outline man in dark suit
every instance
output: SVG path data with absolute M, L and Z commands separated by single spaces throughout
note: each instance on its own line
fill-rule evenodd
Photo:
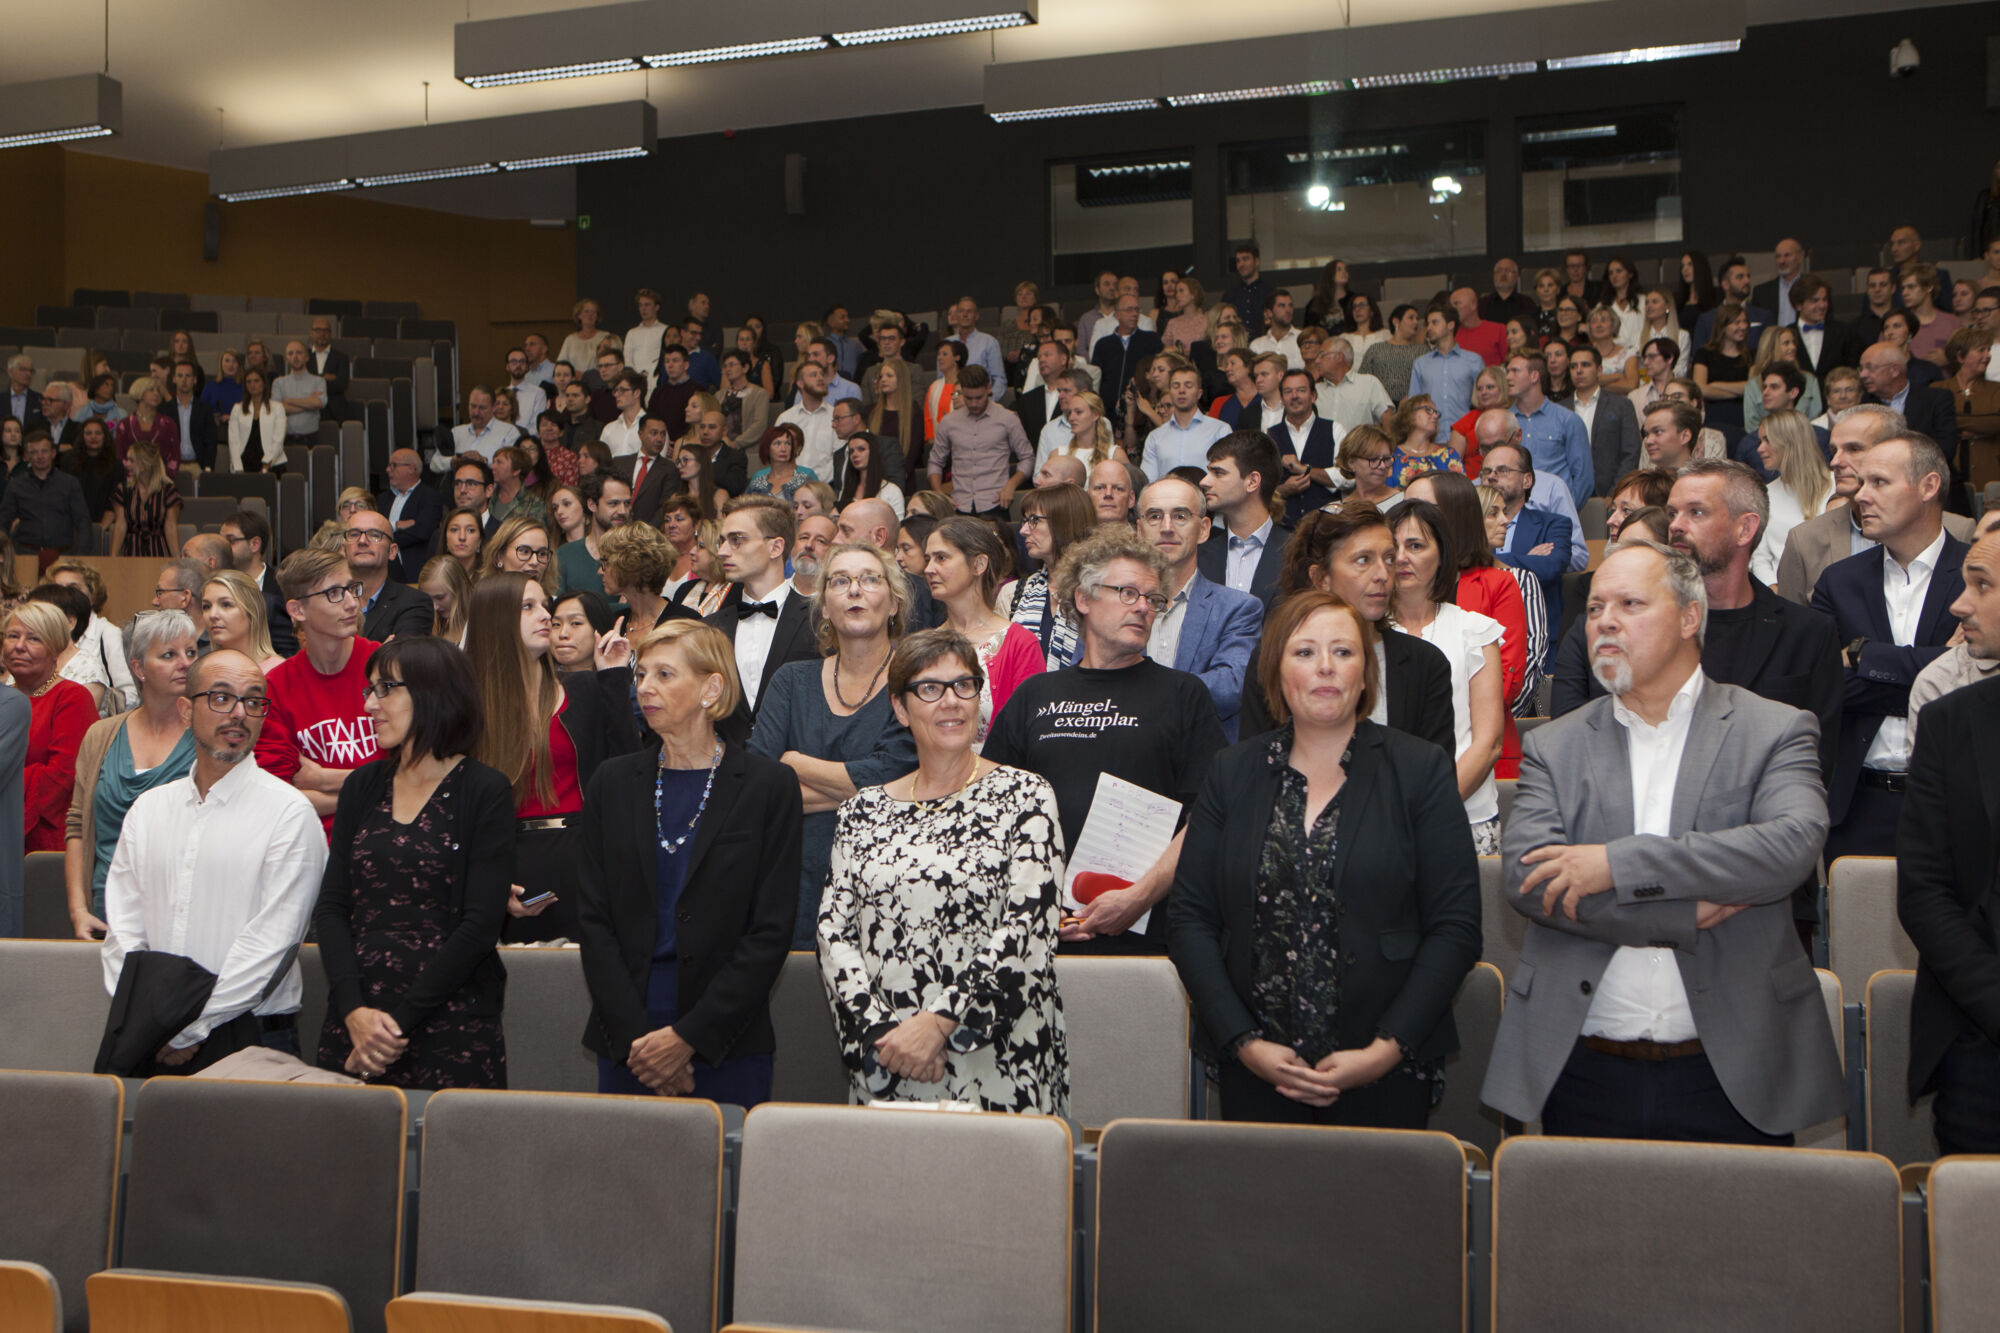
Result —
M 1575 397 L 1566 405 L 1586 424 L 1591 451 L 1595 486 L 1602 489 L 1641 465 L 1639 418 L 1632 400 L 1621 392 L 1605 392 L 1600 385 L 1601 361 L 1595 349 L 1587 346 L 1575 349 L 1571 355 L 1571 376 Z
M 218 430 L 212 408 L 197 397 L 198 368 L 193 361 L 182 359 L 173 366 L 165 400 L 159 411 L 175 423 L 180 435 L 182 462 L 190 457 L 203 468 L 211 470 L 216 466 Z M 78 428 L 74 423 L 69 423 L 68 439 L 74 444 Z M 52 439 L 63 440 L 52 431 Z
M 1210 446 L 1208 474 L 1202 485 L 1212 519 L 1219 520 L 1199 551 L 1198 566 L 1204 578 L 1256 597 L 1268 611 L 1277 594 L 1279 578 L 1284 564 L 1284 549 L 1292 533 L 1273 518 L 1273 496 L 1284 476 L 1276 442 L 1258 430 L 1236 430 Z
M 1774 314 L 1770 308 L 1757 304 L 1752 298 L 1751 283 L 1747 262 L 1740 256 L 1731 256 L 1725 260 L 1716 273 L 1723 304 L 1733 303 L 1743 306 L 1749 322 L 1749 330 L 1745 341 L 1746 357 L 1754 352 L 1764 329 L 1773 322 Z M 1715 318 L 1721 308 L 1720 304 L 1700 314 L 1691 341 L 1692 348 L 1707 347 L 1713 332 Z
M 1812 607 L 1835 618 L 1845 671 L 1845 710 L 1828 802 L 1832 825 L 1825 852 L 1828 863 L 1843 855 L 1893 855 L 1910 753 L 1907 718 L 1910 688 L 1918 673 L 1945 650 L 1958 626 L 1948 610 L 1963 590 L 1962 565 L 1967 547 L 1943 529 L 1943 494 L 1949 467 L 1937 445 L 1921 433 L 1897 432 L 1872 445 L 1854 466 L 1860 485 L 1852 502 L 1863 534 L 1881 545 L 1827 567 L 1812 592 Z
M 1933 1114 L 1940 1155 L 2000 1152 L 2000 1041 L 2000 956 L 1991 927 L 2000 912 L 1994 868 L 2000 864 L 2000 768 L 1992 760 L 2000 750 L 2000 680 L 1985 680 L 1928 703 L 1911 759 L 1897 845 L 1898 916 L 1920 956 L 1910 1018 L 1908 1088 L 1911 1100 L 1935 1090 Z M 1979 596 L 1988 616 L 1997 613 L 1990 584 Z
M 326 403 L 321 415 L 323 420 L 339 422 L 347 418 L 345 395 L 350 383 L 351 365 L 348 354 L 331 345 L 332 327 L 329 317 L 317 316 L 311 322 L 307 354 L 307 370 L 325 379 L 327 387 Z
M 1828 318 L 1831 298 L 1831 287 L 1818 274 L 1808 273 L 1799 278 L 1792 288 L 1791 297 L 1798 318 L 1792 325 L 1800 350 L 1799 368 L 1822 382 L 1829 371 L 1841 365 L 1849 365 L 1851 329 L 1845 324 Z
M 434 488 L 421 483 L 421 460 L 413 449 L 398 449 L 391 453 L 387 466 L 388 487 L 377 496 L 377 509 L 390 519 L 397 549 L 391 565 L 391 576 L 404 583 L 415 583 L 428 556 L 434 537 L 445 513 L 444 496 Z
M 379 643 L 399 635 L 406 637 L 429 634 L 435 619 L 430 600 L 418 590 L 389 577 L 390 559 L 396 549 L 389 517 L 375 509 L 359 510 L 348 519 L 342 548 L 353 577 L 363 584 L 361 636 Z
M 1159 332 L 1138 328 L 1139 302 L 1136 294 L 1127 293 L 1120 296 L 1114 312 L 1115 327 L 1099 339 L 1090 354 L 1090 360 L 1100 371 L 1099 394 L 1114 422 L 1123 425 L 1123 395 L 1137 364 L 1146 357 L 1163 350 L 1164 345 Z
M 1902 413 L 1910 430 L 1925 436 L 1949 453 L 1956 453 L 1958 437 L 1955 408 L 1951 395 L 1943 390 L 1913 386 L 1908 378 L 1908 349 L 1885 343 L 1877 343 L 1865 349 L 1860 359 L 1859 374 L 1868 393 L 1867 402 L 1882 404 Z
M 1041 381 L 1036 387 L 1019 390 L 1015 400 L 1015 410 L 1021 421 L 1023 430 L 1031 444 L 1038 444 L 1043 427 L 1061 412 L 1067 395 L 1063 393 L 1058 378 L 1071 368 L 1070 353 L 1064 345 L 1051 336 L 1041 342 L 1036 351 L 1035 364 Z
M 1751 292 L 1751 304 L 1771 312 L 1776 323 L 1785 326 L 1795 321 L 1799 298 L 1798 284 L 1803 281 L 1806 256 L 1803 246 L 1798 240 L 1789 237 L 1780 241 L 1774 249 L 1775 277 L 1755 285 Z
M 614 458 L 612 466 L 614 472 L 633 489 L 631 520 L 659 526 L 666 498 L 673 491 L 677 476 L 668 447 L 670 429 L 665 418 L 648 414 L 640 420 L 640 453 Z
M 795 591 L 784 569 L 797 531 L 792 507 L 773 496 L 734 497 L 726 506 L 719 539 L 719 555 L 723 576 L 735 586 L 717 611 L 705 619 L 732 641 L 743 691 L 742 703 L 720 729 L 732 742 L 747 739 L 759 703 L 774 673 L 788 662 L 822 660 L 807 599 Z

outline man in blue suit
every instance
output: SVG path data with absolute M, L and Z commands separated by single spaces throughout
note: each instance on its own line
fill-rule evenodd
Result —
M 1127 293 L 1120 296 L 1114 311 L 1115 325 L 1111 331 L 1098 339 L 1089 359 L 1100 371 L 1100 396 L 1115 423 L 1122 426 L 1124 419 L 1123 394 L 1138 363 L 1148 356 L 1162 351 L 1164 346 L 1159 332 L 1139 328 L 1139 302 L 1136 294 Z
M 1912 747 L 1907 720 L 1911 687 L 1918 673 L 1945 651 L 1958 627 L 1949 609 L 1965 588 L 1961 569 L 1968 547 L 1943 528 L 1943 503 L 1950 467 L 1931 438 L 1908 430 L 1891 432 L 1868 449 L 1854 468 L 1860 484 L 1851 504 L 1863 537 L 1879 545 L 1826 567 L 1813 590 L 1811 605 L 1835 620 L 1845 674 L 1845 705 L 1827 807 L 1831 823 L 1825 853 L 1828 864 L 1842 855 L 1893 856 Z
M 1258 646 L 1264 607 L 1257 598 L 1203 578 L 1197 568 L 1198 553 L 1211 527 L 1202 490 L 1183 480 L 1171 476 L 1147 486 L 1138 500 L 1138 535 L 1158 546 L 1169 564 L 1169 575 L 1159 591 L 1169 599 L 1167 607 L 1154 618 L 1147 653 L 1155 662 L 1198 676 L 1210 692 L 1229 741 L 1236 741 L 1245 676 Z

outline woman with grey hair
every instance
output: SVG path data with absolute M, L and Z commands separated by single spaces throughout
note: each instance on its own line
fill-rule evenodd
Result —
M 127 810 L 143 792 L 188 774 L 195 758 L 193 735 L 179 707 L 197 651 L 198 632 L 191 617 L 180 610 L 136 614 L 125 626 L 124 639 L 140 700 L 138 708 L 97 722 L 85 734 L 77 755 L 75 780 L 65 826 L 65 877 L 70 918 L 78 940 L 96 940 L 107 928 L 102 918 L 105 880 Z
M 822 893 L 826 885 L 838 807 L 865 786 L 884 783 L 915 768 L 916 756 L 908 729 L 895 718 L 885 684 L 890 656 L 906 625 L 910 594 L 907 576 L 889 555 L 866 543 L 839 543 L 828 552 L 811 608 L 824 661 L 788 663 L 774 674 L 760 703 L 749 751 L 783 762 L 796 772 L 804 804 L 799 911 L 794 930 L 793 948 L 812 950 Z

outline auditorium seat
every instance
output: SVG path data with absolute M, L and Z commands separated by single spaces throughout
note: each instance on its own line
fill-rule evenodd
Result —
M 96 323 L 95 306 L 36 306 L 35 311 L 35 323 L 46 328 L 94 328 Z
M 65 1328 L 64 1307 L 60 1291 L 48 1270 L 34 1263 L 17 1261 L 0 1261 L 0 1333 L 60 1333 Z
M 100 306 L 97 311 L 96 328 L 100 330 L 158 330 L 160 326 L 159 309 L 151 308 Z
M 1119 1118 L 1183 1119 L 1189 1115 L 1189 1008 L 1175 965 L 1167 958 L 1059 957 L 1056 961 L 1058 989 L 1063 1002 L 1070 1071 L 1070 1118 L 1087 1129 L 1097 1129 Z
M 368 300 L 363 303 L 362 315 L 367 318 L 376 319 L 422 318 L 421 303 L 411 301 L 391 300 Z
M 128 1266 L 181 1273 L 224 1271 L 234 1277 L 323 1284 L 342 1294 L 363 1333 L 380 1333 L 383 1306 L 396 1295 L 401 1265 L 407 1105 L 403 1092 L 393 1088 L 153 1078 L 137 1095 L 121 1260 Z
M 1097 1195 L 1094 1329 L 1101 1333 L 1181 1328 L 1300 1330 L 1343 1328 L 1458 1333 L 1466 1321 L 1467 1171 L 1461 1146 L 1447 1134 L 1296 1126 L 1119 1120 L 1100 1139 Z
M 1918 952 L 1899 922 L 1896 900 L 1896 863 L 1895 858 L 1847 856 L 1836 860 L 1830 868 L 1828 911 L 1829 962 L 1848 994 L 1859 996 L 1875 973 L 1886 970 L 1915 970 Z
M 365 307 L 361 301 L 352 299 L 313 297 L 304 300 L 303 308 L 295 313 L 311 316 L 323 315 L 337 318 L 351 316 L 361 316 L 365 314 Z
M 254 310 L 250 311 L 224 310 L 217 314 L 218 329 L 222 332 L 234 334 L 240 337 L 258 336 L 267 338 L 275 336 L 277 331 L 277 315 L 273 312 Z M 279 353 L 283 349 L 272 349 Z
M 280 337 L 288 339 L 295 338 L 303 339 L 310 333 L 311 327 L 316 316 L 312 314 L 281 312 L 278 317 L 278 330 Z M 331 316 L 334 327 L 333 332 L 339 332 L 339 318 Z
M 1608 503 L 1603 497 L 1592 496 L 1586 499 L 1578 512 L 1584 540 L 1605 540 L 1608 536 L 1607 520 L 1608 514 Z
M 0 1029 L 0 1069 L 87 1073 L 93 1068 L 109 1008 L 100 948 L 81 941 L 0 940 Z
M 62 327 L 54 330 L 53 339 L 57 347 L 65 349 L 103 348 L 116 348 L 121 345 L 122 333 L 115 331 L 102 331 L 91 328 Z M 149 339 L 157 339 L 158 334 L 143 335 Z M 72 365 L 75 358 L 70 358 Z
M 373 355 L 380 358 L 411 360 L 431 353 L 433 340 L 426 338 L 414 338 L 406 336 L 399 338 L 376 338 Z
M 414 1290 L 543 1301 L 594 1302 L 649 1311 L 677 1329 L 713 1328 L 721 1273 L 724 1124 L 716 1104 L 702 1100 L 443 1090 L 424 1106 L 423 1156 Z M 496 1170 L 495 1147 L 516 1144 L 505 1170 Z
M 1868 1148 L 1900 1166 L 1934 1160 L 1938 1155 L 1931 1113 L 1932 1094 L 1922 1097 L 1912 1106 L 1907 1095 L 1910 1011 L 1916 976 L 1915 971 L 1887 970 L 1874 973 L 1865 987 Z
M 185 1273 L 122 1268 L 93 1275 L 87 1287 L 92 1333 L 317 1333 L 348 1333 L 351 1328 L 347 1304 L 338 1292 L 319 1284 L 233 1278 Z M 380 1327 L 379 1318 L 371 1324 L 364 1320 L 362 1327 Z
M 67 1296 L 67 1327 L 75 1333 L 87 1327 L 83 1280 L 111 1263 L 125 1088 L 119 1079 L 107 1076 L 0 1071 L 0 1122 L 6 1126 L 7 1152 L 0 1155 L 0 1194 L 10 1205 L 0 1209 L 0 1256 L 40 1266 L 51 1275 L 57 1291 Z M 0 1296 L 0 1312 L 9 1304 Z
M 1993 1240 L 2000 1232 L 2000 1158 L 1988 1156 L 1957 1156 L 1939 1160 L 1929 1173 L 1927 1193 L 1932 1333 L 1969 1333 L 1990 1328 L 2000 1305 L 2000 1266 L 1992 1261 Z
M 1827 969 L 1815 969 L 1831 1028 L 1845 1087 L 1845 1074 L 1849 1067 L 1845 1036 L 1843 988 L 1840 979 Z M 1798 1147 L 1832 1150 L 1845 1150 L 1849 1145 L 1849 1129 L 1846 1115 L 1842 1115 L 1822 1124 L 1801 1129 L 1796 1134 L 1795 1140 Z
M 1498 967 L 1482 961 L 1466 976 L 1454 1000 L 1452 1012 L 1460 1044 L 1459 1052 L 1445 1061 L 1445 1089 L 1443 1101 L 1432 1110 L 1429 1128 L 1472 1144 L 1490 1156 L 1497 1149 L 1504 1131 L 1503 1117 L 1480 1102 L 1480 1093 L 1487 1073 L 1504 1006 L 1505 982 Z
M 120 307 L 128 307 L 134 304 L 131 291 L 121 289 L 99 289 L 77 288 L 72 291 L 72 305 L 76 307 L 95 306 Z
M 1519 1136 L 1502 1144 L 1493 1166 L 1493 1333 L 1579 1333 L 1701 1330 L 1705 1333 L 1805 1333 L 1827 1329 L 1897 1329 L 1901 1318 L 1901 1188 L 1893 1165 L 1869 1153 Z
M 508 975 L 506 1002 L 502 1017 L 507 1053 L 510 1088 L 540 1092 L 595 1092 L 597 1085 L 597 1059 L 582 1044 L 591 1004 L 582 973 L 580 949 L 563 947 L 511 947 L 500 950 Z
M 306 303 L 303 297 L 290 297 L 251 296 L 248 306 L 249 311 L 270 314 L 274 316 L 280 314 L 306 314 Z
M 1511 813 L 1517 792 L 1518 779 L 1495 779 L 1498 794 L 1499 808 L 1498 817 L 1503 830 Z M 1528 730 L 1533 728 L 1522 728 Z
M 490 1299 L 443 1293 L 420 1293 L 397 1298 L 386 1308 L 388 1333 L 673 1333 L 667 1322 L 645 1311 L 609 1305 Z
M 204 311 L 178 307 L 160 310 L 159 327 L 165 331 L 209 332 L 216 332 L 219 326 L 216 312 Z
M 399 321 L 399 336 L 401 340 L 434 341 L 441 340 L 455 344 L 457 339 L 456 323 L 451 320 L 428 319 L 405 317 Z
M 398 319 L 394 317 L 362 316 L 351 316 L 341 321 L 343 335 L 351 338 L 380 339 L 395 339 L 398 335 Z
M 810 951 L 790 951 L 770 995 L 770 1011 L 776 1037 L 772 1097 L 778 1102 L 846 1105 L 850 1098 L 850 1088 L 816 955 Z
M 744 1123 L 736 1226 L 734 1314 L 744 1322 L 895 1333 L 975 1328 L 985 1333 L 1067 1333 L 1072 1302 L 1072 1142 L 1066 1123 L 1049 1117 L 767 1104 L 750 1111 Z
M 1481 881 L 1483 945 L 1482 958 L 1496 966 L 1510 981 L 1518 964 L 1528 922 L 1526 918 L 1506 905 L 1502 859 L 1497 856 L 1478 857 Z
M 67 891 L 64 872 L 65 854 L 60 852 L 32 852 L 25 856 L 25 925 L 23 938 L 35 940 L 72 940 L 74 936 L 68 912 Z
M 193 309 L 219 312 L 236 311 L 244 311 L 248 309 L 248 298 L 240 295 L 206 294 L 196 293 L 191 297 L 190 305 Z
M 149 307 L 167 311 L 185 311 L 191 307 L 191 296 L 187 293 L 167 293 L 138 290 L 132 293 L 131 304 L 137 307 Z M 164 324 L 165 316 L 161 318 Z

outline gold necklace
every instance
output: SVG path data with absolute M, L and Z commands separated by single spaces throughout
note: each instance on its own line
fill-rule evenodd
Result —
M 30 698 L 40 698 L 47 694 L 61 678 L 59 674 L 52 674 L 45 682 L 31 693 Z

